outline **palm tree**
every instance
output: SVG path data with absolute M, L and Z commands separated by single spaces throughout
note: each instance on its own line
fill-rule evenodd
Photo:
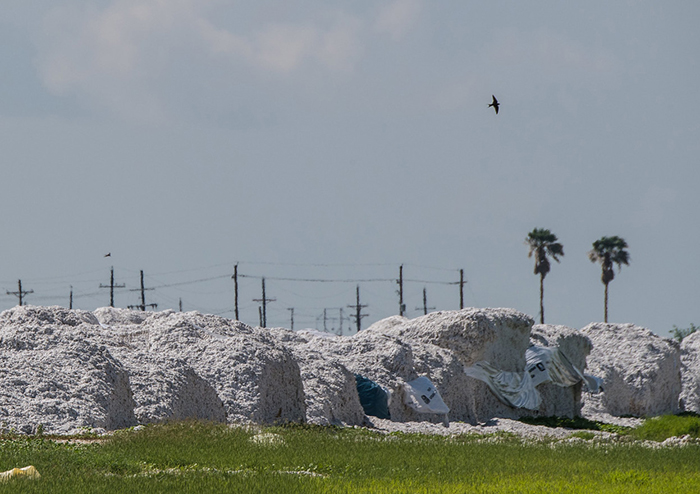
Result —
M 630 257 L 628 251 L 624 250 L 629 247 L 625 240 L 617 236 L 603 237 L 593 243 L 593 248 L 588 254 L 589 259 L 593 262 L 597 262 L 601 264 L 602 268 L 602 273 L 601 280 L 605 287 L 604 318 L 604 322 L 608 323 L 608 285 L 614 278 L 613 264 L 617 264 L 619 269 L 621 269 L 622 264 L 629 265 Z
M 550 263 L 548 259 L 548 255 L 552 257 L 555 261 L 560 262 L 557 256 L 564 256 L 563 245 L 557 242 L 557 237 L 547 229 L 534 228 L 527 236 L 525 243 L 529 245 L 530 249 L 528 257 L 532 257 L 534 252 L 535 258 L 535 263 L 534 274 L 540 274 L 540 323 L 544 325 L 543 287 L 543 281 L 550 269 Z

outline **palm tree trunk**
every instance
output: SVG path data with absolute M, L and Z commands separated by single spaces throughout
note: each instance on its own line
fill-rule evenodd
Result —
M 545 276 L 541 275 L 540 282 L 540 323 L 544 325 L 544 315 L 543 296 L 543 285 L 544 277 Z
M 608 283 L 605 283 L 605 289 L 604 310 L 604 322 L 607 323 L 608 321 Z

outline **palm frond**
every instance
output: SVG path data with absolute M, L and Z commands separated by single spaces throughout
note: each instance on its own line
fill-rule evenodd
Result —
M 602 266 L 604 271 L 608 271 L 612 270 L 612 265 L 616 263 L 620 269 L 622 264 L 629 265 L 630 257 L 629 252 L 625 250 L 628 246 L 627 242 L 618 236 L 602 237 L 602 238 L 593 242 L 593 249 L 587 253 L 591 262 L 599 262 Z

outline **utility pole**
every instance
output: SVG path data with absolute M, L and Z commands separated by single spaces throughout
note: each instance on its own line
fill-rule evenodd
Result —
M 23 306 L 23 299 L 24 295 L 30 294 L 35 292 L 32 290 L 25 291 L 22 288 L 21 278 L 19 281 L 18 279 L 18 290 L 17 292 L 13 292 L 7 291 L 8 296 L 9 295 L 13 295 L 18 296 L 19 300 L 19 306 Z
M 238 265 L 237 263 L 234 267 L 234 273 L 232 277 L 234 281 L 234 293 L 235 313 L 235 320 L 239 320 L 238 296 Z
M 399 271 L 399 279 L 396 281 L 399 286 L 398 294 L 399 296 L 399 315 L 403 317 L 406 309 L 403 299 L 403 265 L 401 265 Z
M 349 308 L 354 308 L 356 311 L 355 315 L 349 316 L 355 318 L 358 334 L 361 330 L 361 319 L 368 316 L 368 314 L 362 314 L 361 312 L 362 308 L 369 306 L 367 305 L 360 305 L 360 289 L 358 284 L 356 290 L 356 305 L 348 305 Z
M 328 309 L 324 308 L 323 313 L 323 328 L 324 332 L 327 332 L 327 310 Z
M 140 272 L 140 281 L 141 289 L 133 289 L 129 291 L 141 291 L 141 305 L 129 305 L 128 308 L 131 309 L 140 309 L 141 311 L 145 311 L 146 307 L 150 307 L 154 309 L 157 308 L 157 304 L 153 303 L 147 305 L 145 301 L 145 290 L 153 290 L 153 288 L 145 288 L 144 283 L 144 273 L 142 269 Z
M 460 289 L 460 310 L 464 308 L 464 290 L 463 292 L 465 280 L 464 279 L 464 270 L 460 268 L 460 283 L 459 281 Z
M 115 285 L 114 280 L 114 270 L 112 265 L 110 271 L 111 272 L 110 279 L 110 284 L 106 285 L 100 284 L 98 288 L 110 288 L 110 307 L 114 307 L 114 288 L 124 288 L 125 284 L 118 285 L 120 284 Z
M 294 328 L 294 309 L 293 307 L 291 308 L 287 308 L 288 311 L 290 311 L 290 328 L 293 332 Z
M 339 336 L 342 336 L 343 334 L 343 317 L 344 319 L 343 312 L 343 308 L 339 308 Z
M 181 312 L 183 311 L 182 300 L 183 299 L 179 298 L 179 311 Z
M 71 284 L 70 289 L 69 307 L 69 309 L 73 310 L 73 288 Z
M 429 309 L 430 310 L 435 310 L 435 307 L 427 307 L 427 292 L 425 287 L 424 286 L 423 293 L 423 306 L 422 308 L 424 312 L 424 315 L 427 315 Z M 420 308 L 416 308 L 416 310 L 420 310 Z
M 266 306 L 267 302 L 273 302 L 277 299 L 270 299 L 266 298 L 265 282 L 265 278 L 262 278 L 262 299 L 253 299 L 253 301 L 262 302 L 262 307 L 259 312 L 261 321 L 261 327 L 266 327 Z

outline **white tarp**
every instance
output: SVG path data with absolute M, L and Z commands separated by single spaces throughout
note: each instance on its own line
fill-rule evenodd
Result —
M 405 394 L 404 403 L 418 412 L 424 413 L 449 414 L 449 407 L 445 404 L 438 391 L 431 381 L 426 377 L 423 376 L 404 384 Z
M 563 387 L 571 386 L 583 379 L 583 375 L 572 365 L 567 357 L 556 347 L 545 347 L 532 345 L 526 351 L 526 370 L 530 374 L 534 387 L 543 382 L 550 382 Z
M 533 384 L 530 374 L 526 372 L 522 373 L 502 371 L 492 366 L 487 362 L 481 361 L 470 367 L 465 367 L 464 371 L 466 375 L 480 380 L 486 383 L 493 393 L 503 402 L 508 405 L 518 408 L 523 408 L 535 410 L 539 407 L 541 400 L 540 396 Z
M 502 371 L 483 361 L 464 369 L 466 375 L 480 380 L 486 383 L 494 394 L 503 402 L 513 407 L 534 410 L 539 409 L 541 398 L 536 386 L 542 383 L 549 382 L 563 387 L 572 386 L 580 381 L 584 382 L 591 393 L 598 393 L 601 389 L 601 380 L 593 376 L 583 375 L 557 347 L 545 347 L 532 345 L 526 350 L 526 367 L 524 373 Z
M 596 393 L 602 391 L 602 379 L 591 375 L 584 374 L 575 366 L 571 363 L 564 353 L 561 352 L 558 347 L 545 347 L 533 345 L 526 350 L 526 368 L 532 379 L 535 386 L 543 382 L 551 382 L 559 386 L 566 387 L 571 386 L 582 380 L 589 392 Z

